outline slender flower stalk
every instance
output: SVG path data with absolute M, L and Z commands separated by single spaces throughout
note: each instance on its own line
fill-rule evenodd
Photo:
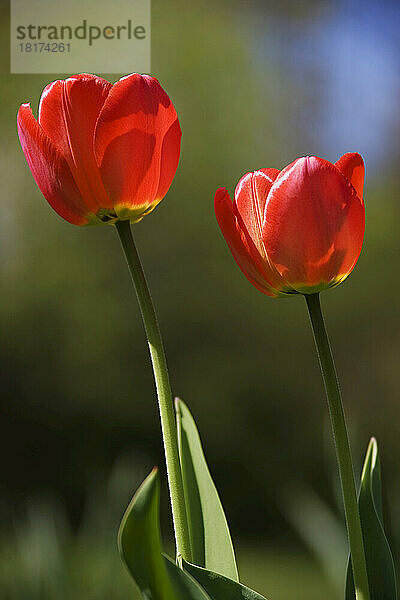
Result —
M 319 293 L 305 295 L 305 296 L 324 382 L 331 420 L 336 449 L 337 458 L 340 475 L 348 534 L 352 565 L 357 600 L 370 600 L 368 577 L 367 573 L 363 540 L 351 454 L 349 441 L 339 385 L 333 357 L 321 309 Z
M 181 556 L 190 562 L 191 556 L 183 484 L 179 458 L 176 421 L 166 359 L 161 335 L 154 306 L 139 256 L 134 241 L 129 221 L 117 221 L 116 226 L 135 288 L 144 324 L 151 357 L 158 398 L 170 494 L 175 534 L 177 558 L 179 564 Z

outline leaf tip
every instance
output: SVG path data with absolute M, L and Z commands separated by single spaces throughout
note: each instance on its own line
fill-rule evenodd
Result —
M 120 554 L 125 563 L 124 548 L 124 534 L 135 504 L 140 496 L 145 489 L 154 485 L 158 486 L 159 480 L 159 471 L 156 465 L 142 483 L 136 492 L 133 496 L 126 509 L 122 518 L 118 532 L 117 537 L 117 546 Z
M 377 462 L 378 456 L 378 444 L 376 439 L 373 435 L 370 439 L 367 451 L 367 459 L 370 455 L 371 459 L 371 465 L 370 467 L 373 471 L 375 467 Z M 369 462 L 368 460 L 365 462 Z

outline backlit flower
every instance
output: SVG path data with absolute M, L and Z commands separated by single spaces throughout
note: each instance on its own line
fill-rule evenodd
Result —
M 243 176 L 237 185 L 233 203 L 225 188 L 220 188 L 215 195 L 215 209 L 218 223 L 236 261 L 245 275 L 256 288 L 269 296 L 280 296 L 296 293 L 315 293 L 339 284 L 349 275 L 356 263 L 362 247 L 365 223 L 365 212 L 363 200 L 364 166 L 362 157 L 356 153 L 347 153 L 334 164 L 317 157 L 299 158 L 281 171 L 274 169 L 261 169 Z
M 134 74 L 124 77 L 113 85 L 100 77 L 88 74 L 80 74 L 64 80 L 57 80 L 47 86 L 41 96 L 38 119 L 34 117 L 29 104 L 23 104 L 19 110 L 17 120 L 19 137 L 27 161 L 38 186 L 49 203 L 60 216 L 76 225 L 112 223 L 118 220 L 139 221 L 163 199 L 171 184 L 179 162 L 181 133 L 178 117 L 171 100 L 155 78 L 146 75 Z

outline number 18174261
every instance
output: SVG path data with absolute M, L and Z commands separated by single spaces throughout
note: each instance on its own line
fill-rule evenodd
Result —
M 71 50 L 71 43 L 43 42 L 25 42 L 19 44 L 19 48 L 21 52 L 31 53 L 30 52 L 36 53 L 49 52 L 62 53 L 67 52 L 68 54 Z

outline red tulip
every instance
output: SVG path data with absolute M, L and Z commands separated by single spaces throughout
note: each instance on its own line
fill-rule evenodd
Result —
M 49 203 L 60 216 L 77 226 L 123 220 L 138 221 L 158 204 L 166 194 L 172 182 L 179 161 L 181 132 L 177 114 L 171 101 L 156 79 L 146 75 L 134 74 L 124 77 L 113 85 L 100 77 L 88 74 L 80 74 L 64 80 L 54 81 L 45 88 L 40 100 L 38 121 L 33 115 L 29 103 L 20 107 L 17 120 L 19 137 L 26 159 L 38 186 Z
M 357 262 L 362 246 L 365 224 L 365 212 L 363 200 L 364 165 L 362 157 L 356 153 L 347 153 L 334 164 L 317 157 L 299 158 L 281 171 L 274 169 L 263 169 L 244 175 L 237 185 L 233 204 L 226 188 L 220 188 L 215 195 L 215 211 L 220 228 L 236 261 L 246 277 L 255 287 L 267 295 L 276 297 L 295 293 L 312 294 L 337 285 L 349 275 Z

